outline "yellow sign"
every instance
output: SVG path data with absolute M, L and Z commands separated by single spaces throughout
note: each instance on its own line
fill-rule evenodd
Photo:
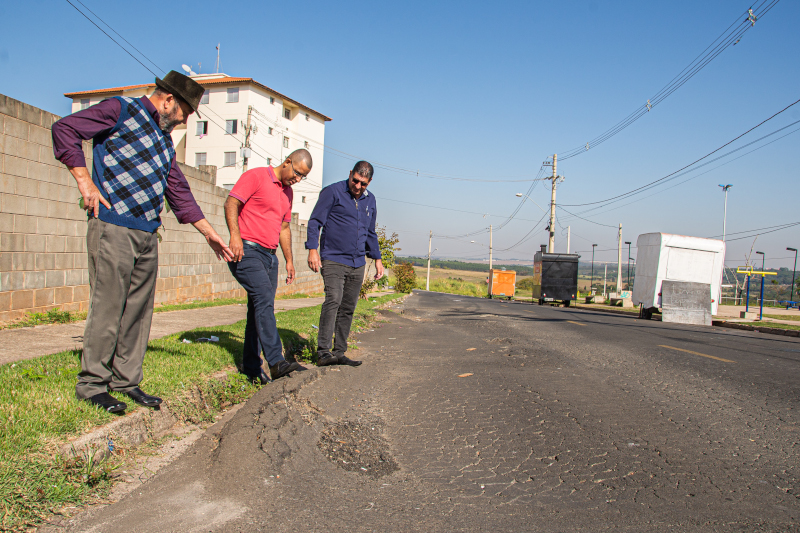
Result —
M 770 275 L 777 275 L 777 272 L 770 272 L 754 271 L 752 266 L 747 266 L 745 267 L 737 267 L 737 273 L 742 273 L 746 274 L 750 276 L 755 275 L 763 275 L 761 276 Z

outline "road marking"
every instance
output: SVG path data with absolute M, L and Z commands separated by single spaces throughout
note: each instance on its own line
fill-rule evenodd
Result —
M 585 324 L 573 321 L 567 321 L 567 322 L 578 325 L 583 326 L 587 325 Z
M 693 351 L 674 347 L 665 345 L 658 345 L 661 347 L 679 351 L 688 353 L 708 358 L 724 362 L 731 363 L 735 363 L 735 361 L 722 358 Z

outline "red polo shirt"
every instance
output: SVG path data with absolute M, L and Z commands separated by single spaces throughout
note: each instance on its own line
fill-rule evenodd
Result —
M 265 247 L 274 249 L 278 247 L 280 231 L 282 222 L 290 222 L 293 197 L 292 188 L 288 186 L 284 187 L 273 171 L 272 167 L 258 167 L 243 173 L 229 194 L 244 203 L 238 217 L 238 222 L 242 239 L 255 242 Z

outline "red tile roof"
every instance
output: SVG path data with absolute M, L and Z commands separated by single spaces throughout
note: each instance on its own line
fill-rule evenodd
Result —
M 251 78 L 226 76 L 221 78 L 201 79 L 195 80 L 202 86 L 225 84 L 233 84 L 250 83 L 262 89 L 272 93 L 285 100 L 301 108 L 312 112 L 317 115 L 321 116 L 325 121 L 331 121 L 331 118 L 280 93 L 266 86 Z M 63 94 L 69 98 L 76 98 L 82 96 L 119 93 L 126 91 L 137 89 L 146 89 L 155 88 L 155 83 L 149 83 L 94 90 L 73 92 Z

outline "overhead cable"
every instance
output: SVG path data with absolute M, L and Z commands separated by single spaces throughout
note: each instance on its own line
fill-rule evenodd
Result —
M 737 44 L 746 32 L 754 26 L 755 21 L 760 19 L 776 5 L 779 0 L 762 0 L 760 4 L 750 9 L 742 15 L 738 15 L 735 21 L 686 67 L 679 73 L 665 86 L 628 116 L 598 136 L 580 146 L 559 153 L 559 158 L 563 161 L 584 153 L 611 138 L 647 114 L 655 107 L 692 78 L 726 49 Z

